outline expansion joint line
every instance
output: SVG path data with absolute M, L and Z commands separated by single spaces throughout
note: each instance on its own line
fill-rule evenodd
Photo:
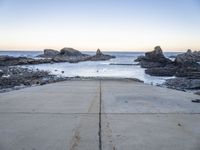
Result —
M 101 80 L 100 78 L 99 87 L 99 95 L 100 93 L 99 98 L 99 129 L 98 133 L 99 139 L 99 150 L 102 150 L 102 135 L 101 122 L 101 113 L 102 99 L 101 86 Z

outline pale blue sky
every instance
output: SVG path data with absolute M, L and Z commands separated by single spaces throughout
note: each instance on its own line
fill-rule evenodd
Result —
M 46 48 L 52 48 L 59 49 L 66 46 L 84 50 L 94 50 L 98 48 L 105 50 L 144 50 L 151 49 L 157 45 L 161 45 L 163 49 L 176 51 L 185 50 L 189 48 L 196 50 L 200 50 L 200 0 L 0 0 L 0 49 L 7 49 L 11 50 L 15 49 L 22 50 L 40 50 Z

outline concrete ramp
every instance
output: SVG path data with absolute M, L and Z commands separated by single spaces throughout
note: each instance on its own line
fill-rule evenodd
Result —
M 34 87 L 24 89 L 0 94 L 0 150 L 134 150 L 170 150 L 200 150 L 200 104 L 191 102 L 192 99 L 200 98 L 197 95 L 143 84 L 129 80 L 86 80 L 84 81 L 69 81 Z

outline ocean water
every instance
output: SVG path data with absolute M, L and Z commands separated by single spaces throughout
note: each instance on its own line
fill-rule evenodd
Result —
M 109 65 L 112 64 L 136 64 L 138 63 L 133 61 L 139 56 L 145 54 L 142 52 L 103 52 L 106 54 L 113 55 L 117 58 L 106 61 L 90 61 L 75 63 L 66 63 L 68 62 L 63 63 L 45 64 L 33 65 L 29 65 L 23 66 L 33 69 L 37 69 L 50 71 L 53 74 L 60 76 L 73 77 L 77 76 L 84 77 L 106 77 L 127 78 L 136 78 L 141 80 L 149 84 L 162 84 L 166 79 L 173 78 L 171 77 L 156 77 L 145 74 L 145 69 L 140 67 L 139 65 Z M 24 56 L 33 58 L 38 55 L 44 53 L 41 51 L 0 51 L 0 55 L 19 56 Z M 175 56 L 179 53 L 173 52 L 166 52 L 168 53 L 164 53 L 166 57 Z M 82 52 L 88 54 L 93 55 L 96 53 L 94 52 Z

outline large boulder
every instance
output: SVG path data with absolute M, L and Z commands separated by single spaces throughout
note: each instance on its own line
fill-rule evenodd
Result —
M 191 63 L 189 64 L 194 63 L 200 62 L 200 51 L 198 51 L 192 52 L 190 49 L 185 53 L 177 55 L 176 59 L 175 57 L 175 62 L 180 65 L 186 64 Z
M 108 60 L 114 58 L 115 58 L 115 56 L 107 55 L 103 54 L 100 50 L 101 49 L 97 49 L 96 53 L 97 54 L 93 56 L 89 59 L 92 61 L 101 61 Z
M 59 51 L 51 49 L 45 49 L 44 51 L 44 55 L 47 56 L 52 56 L 50 57 L 55 56 L 59 54 Z
M 146 59 L 150 61 L 154 62 L 167 63 L 172 61 L 170 60 L 164 56 L 163 52 L 160 46 L 156 46 L 153 51 L 145 53 Z
M 164 56 L 162 49 L 161 50 L 160 46 L 156 46 L 153 51 L 145 53 L 145 56 L 139 56 L 135 61 L 140 63 L 141 67 L 146 68 L 159 67 L 163 67 L 167 65 L 168 64 L 172 63 L 172 61 Z
M 59 51 L 51 49 L 44 49 L 44 53 L 40 55 L 36 56 L 39 57 L 48 58 L 52 58 L 58 55 L 59 55 Z
M 84 56 L 86 55 L 84 54 L 83 54 L 79 51 L 72 48 L 68 48 L 66 47 L 60 50 L 60 55 L 62 55 L 70 57 Z
M 101 49 L 97 49 L 96 54 L 96 56 L 100 56 L 104 54 L 99 50 Z

